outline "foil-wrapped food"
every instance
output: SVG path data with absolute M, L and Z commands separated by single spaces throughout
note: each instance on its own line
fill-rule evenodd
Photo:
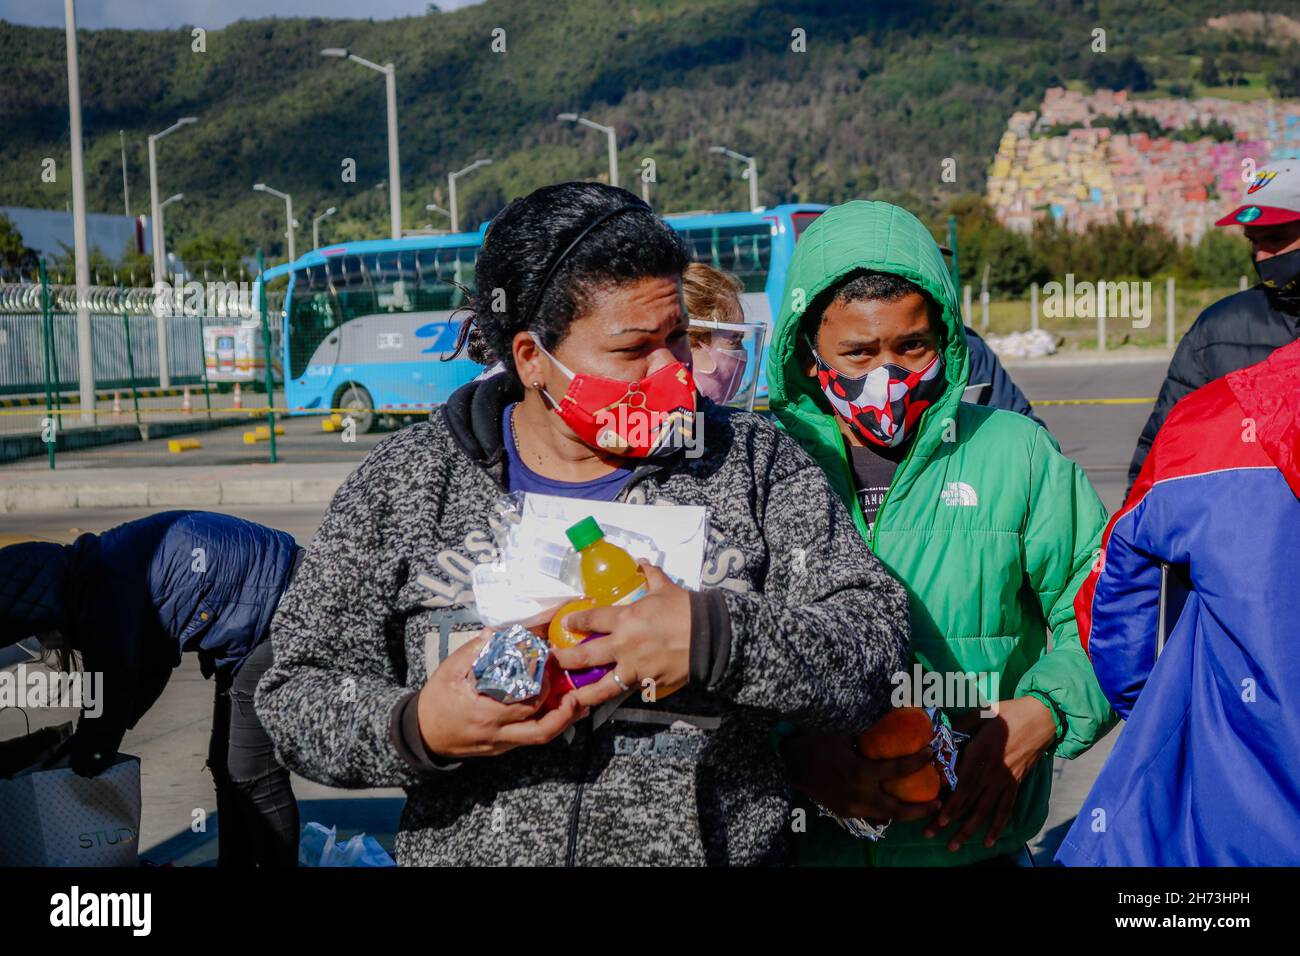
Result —
M 959 753 L 957 745 L 968 739 L 967 735 L 955 730 L 938 708 L 922 708 L 903 708 L 911 712 L 905 716 L 925 727 L 922 739 L 917 738 L 915 728 L 911 733 L 893 734 L 895 745 L 912 735 L 912 741 L 895 750 L 883 749 L 875 750 L 865 745 L 867 740 L 880 725 L 865 732 L 858 741 L 859 752 L 864 756 L 875 759 L 890 759 L 917 752 L 921 747 L 928 746 L 932 754 L 931 764 L 903 782 L 930 774 L 933 778 L 932 789 L 914 798 L 923 802 L 937 796 L 941 781 L 954 791 L 957 785 L 956 765 Z M 866 820 L 841 818 L 818 804 L 821 815 L 832 817 L 844 829 L 856 837 L 874 842 L 883 839 L 890 821 L 876 824 Z M 893 789 L 893 795 L 906 800 L 915 799 L 904 790 Z M 887 716 L 894 718 L 905 715 L 894 712 Z M 887 785 L 884 789 L 891 793 L 891 786 Z
M 516 624 L 494 632 L 479 653 L 472 668 L 478 692 L 504 703 L 517 703 L 537 697 L 542 691 L 545 668 L 551 652 L 547 642 L 522 625 Z

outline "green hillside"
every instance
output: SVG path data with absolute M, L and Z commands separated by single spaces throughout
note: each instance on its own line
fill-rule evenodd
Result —
M 574 109 L 620 130 L 620 177 L 634 190 L 643 158 L 654 158 L 658 176 L 651 199 L 660 211 L 743 206 L 747 198 L 739 166 L 706 152 L 716 142 L 759 157 L 761 201 L 837 201 L 856 196 L 895 198 L 934 213 L 958 195 L 982 191 L 987 166 L 1010 111 L 1034 108 L 1048 85 L 1103 84 L 1112 73 L 1128 83 L 1135 57 L 1156 89 L 1191 92 L 1203 54 L 1232 55 L 1247 64 L 1247 82 L 1265 86 L 1297 49 L 1207 29 L 1206 17 L 1238 10 L 1284 9 L 1287 3 L 1179 1 L 1083 3 L 1055 0 L 770 3 L 751 0 L 490 0 L 480 6 L 396 21 L 262 20 L 207 32 L 205 53 L 191 52 L 191 31 L 82 31 L 80 47 L 88 200 L 91 211 L 122 211 L 118 129 L 127 130 L 133 213 L 149 208 L 145 137 L 189 113 L 201 121 L 160 144 L 162 194 L 185 192 L 185 203 L 168 211 L 172 245 L 205 232 L 282 254 L 283 206 L 250 188 L 258 180 L 293 194 L 302 250 L 310 244 L 310 217 L 332 204 L 341 212 L 325 224 L 327 240 L 387 234 L 387 195 L 374 187 L 387 177 L 383 79 L 373 72 L 318 55 L 323 47 L 342 46 L 375 61 L 397 63 L 405 225 L 447 224 L 423 209 L 427 201 L 446 205 L 445 174 L 485 155 L 496 164 L 461 181 L 462 224 L 476 225 L 515 195 L 558 179 L 596 177 L 605 173 L 605 145 L 599 134 L 555 122 L 554 113 Z M 63 209 L 70 200 L 64 32 L 0 24 L 0 203 Z M 1091 53 L 1092 29 L 1107 29 L 1107 54 Z M 41 159 L 58 162 L 58 182 L 41 182 Z M 340 181 L 343 158 L 356 159 L 357 183 Z M 957 159 L 956 183 L 940 180 L 945 157 Z M 507 53 L 490 51 L 495 28 L 505 29 Z M 806 53 L 790 50 L 795 29 L 806 31 Z

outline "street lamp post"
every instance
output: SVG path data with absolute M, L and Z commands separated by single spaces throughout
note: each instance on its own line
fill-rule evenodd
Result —
M 454 233 L 459 231 L 459 225 L 456 182 L 457 178 L 463 176 L 480 167 L 489 165 L 493 162 L 491 158 L 477 160 L 465 168 L 448 175 L 451 230 Z
M 252 188 L 256 191 L 265 192 L 284 200 L 286 207 L 286 231 L 288 262 L 293 263 L 296 259 L 294 232 L 295 221 L 293 215 L 292 201 L 290 195 L 274 189 L 263 183 L 257 183 Z
M 95 422 L 95 389 L 90 315 L 85 301 L 90 283 L 86 215 L 85 186 L 82 147 L 82 127 L 74 0 L 64 0 L 65 32 L 69 94 L 69 109 L 73 205 L 74 261 L 78 305 L 77 310 L 78 372 L 81 421 L 92 426 Z M 62 431 L 63 421 L 56 422 L 57 431 Z
M 191 116 L 182 118 L 162 132 L 148 136 L 148 148 L 151 202 L 151 226 L 154 266 L 154 284 L 166 282 L 165 266 L 162 253 L 161 214 L 157 175 L 157 141 L 183 127 L 197 122 L 197 118 Z M 167 331 L 165 315 L 159 314 L 157 318 L 158 361 L 160 384 L 162 388 L 171 387 L 167 349 Z M 162 313 L 166 310 L 157 310 Z
M 750 210 L 755 212 L 758 208 L 758 191 L 756 162 L 754 157 L 744 155 L 722 146 L 712 146 L 709 151 L 716 154 L 725 155 L 738 161 L 746 163 L 746 170 L 742 174 L 742 178 L 747 179 L 749 184 Z
M 391 239 L 401 239 L 401 197 L 395 78 L 395 67 L 393 63 L 379 65 L 341 48 L 328 48 L 321 51 L 322 56 L 350 60 L 368 68 L 384 74 L 386 85 L 387 123 L 390 194 L 390 221 Z
M 448 210 L 435 203 L 429 203 L 425 205 L 426 211 L 435 212 L 445 215 L 450 219 L 452 213 Z
M 319 226 L 320 222 L 329 216 L 335 214 L 337 211 L 336 207 L 329 207 L 326 211 L 319 216 L 313 218 L 313 249 L 320 249 Z
M 159 204 L 158 211 L 158 229 L 159 241 L 163 248 L 163 257 L 165 263 L 165 211 L 166 207 L 174 203 L 184 200 L 184 193 L 179 193 L 170 197 Z
M 608 147 L 610 184 L 615 187 L 619 186 L 618 177 L 616 132 L 613 127 L 599 124 L 589 120 L 575 113 L 562 113 L 557 115 L 557 120 L 564 122 L 570 122 L 583 125 L 606 134 Z

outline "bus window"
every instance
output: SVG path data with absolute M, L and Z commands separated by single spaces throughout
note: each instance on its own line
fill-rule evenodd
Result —
M 473 289 L 474 271 L 478 248 L 474 246 L 462 246 L 420 250 L 416 255 L 415 265 L 418 272 L 418 285 L 416 289 L 417 308 L 422 311 L 445 311 L 458 308 L 464 304 L 466 298 L 457 285 Z
M 746 292 L 759 292 L 765 289 L 771 259 L 772 227 L 765 222 L 757 225 L 694 228 L 683 230 L 681 234 L 687 245 L 692 259 L 735 274 L 742 281 Z
M 360 316 L 374 314 L 377 310 L 376 294 L 372 283 L 370 270 L 373 263 L 373 256 L 348 255 L 340 257 L 342 265 L 342 284 L 336 280 L 335 288 L 340 307 L 342 323 Z
M 791 215 L 795 239 L 797 241 L 809 225 L 823 213 L 820 211 L 810 211 L 806 212 L 796 212 Z
M 379 310 L 385 312 L 411 311 L 417 308 L 415 295 L 418 278 L 415 253 L 411 251 L 399 251 L 377 253 L 374 257 L 374 266 L 370 271 Z
M 342 296 L 337 298 L 330 290 L 331 284 L 337 289 L 346 289 L 346 284 L 337 281 L 343 274 L 341 269 L 338 277 L 330 276 L 332 260 L 328 266 L 309 267 L 298 271 L 295 277 L 292 295 L 287 305 L 287 320 L 289 332 L 289 374 L 291 378 L 301 377 L 317 348 L 341 322 L 338 305 Z

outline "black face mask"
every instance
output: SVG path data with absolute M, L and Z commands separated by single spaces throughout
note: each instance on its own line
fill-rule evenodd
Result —
M 1289 298 L 1300 297 L 1300 248 L 1286 253 L 1255 261 L 1255 268 L 1263 284 L 1268 290 Z

